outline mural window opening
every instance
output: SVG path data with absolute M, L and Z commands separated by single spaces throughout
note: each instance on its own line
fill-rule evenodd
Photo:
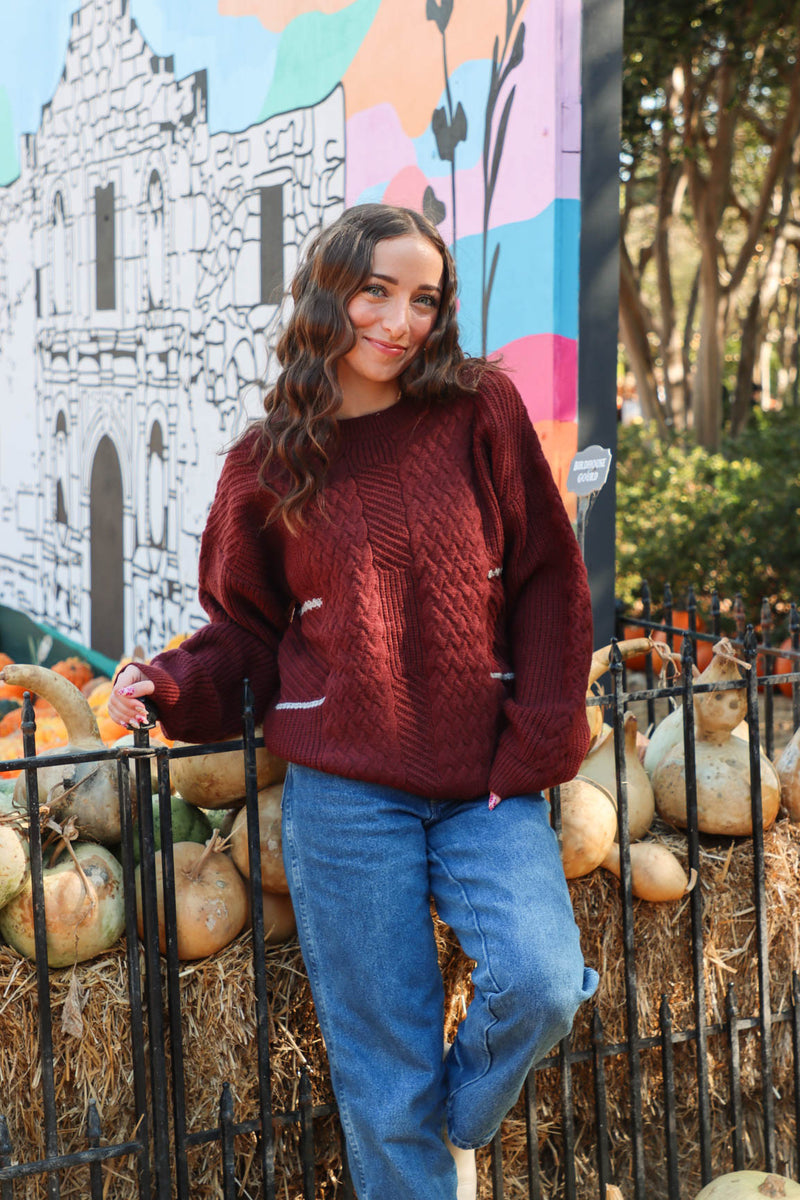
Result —
M 95 187 L 96 288 L 96 306 L 98 310 L 114 310 L 116 306 L 115 263 L 115 242 L 114 211 L 115 207 L 114 184 L 110 183 L 105 187 Z
M 149 542 L 152 547 L 162 549 L 166 547 L 167 527 L 166 449 L 161 424 L 156 420 L 152 427 L 149 441 L 147 475 L 148 525 Z
M 68 511 L 66 502 L 68 481 L 67 442 L 67 424 L 64 412 L 60 409 L 55 424 L 55 468 L 56 486 L 54 518 L 57 525 L 67 527 L 69 523 Z
M 52 258 L 52 312 L 55 314 L 68 312 L 69 306 L 69 255 L 67 221 L 63 195 L 59 190 L 54 196 L 52 212 L 53 241 Z
M 260 188 L 260 234 L 261 256 L 260 268 L 261 284 L 261 303 L 275 305 L 280 303 L 284 289 L 283 202 L 283 187 L 278 185 Z
M 148 183 L 145 238 L 146 242 L 147 282 L 147 306 L 150 311 L 164 307 L 165 287 L 165 212 L 164 189 L 161 178 L 157 171 L 153 170 Z

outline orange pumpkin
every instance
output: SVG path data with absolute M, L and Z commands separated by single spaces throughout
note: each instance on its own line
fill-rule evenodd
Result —
M 5 714 L 0 721 L 0 739 L 7 736 L 20 728 L 22 715 L 22 706 L 18 706 Z
M 183 633 L 179 633 L 172 637 L 166 644 L 163 649 L 166 651 L 172 650 L 177 648 L 191 635 L 184 632 Z
M 653 641 L 667 643 L 667 634 L 664 629 L 656 628 L 649 630 L 636 626 L 629 625 L 624 627 L 623 633 L 625 638 L 650 636 Z M 697 665 L 702 671 L 711 659 L 711 644 L 697 641 Z M 673 610 L 670 624 L 673 628 L 689 630 L 689 613 L 685 610 Z M 647 656 L 643 654 L 633 656 L 626 660 L 627 670 L 644 671 Z M 673 633 L 671 637 L 671 646 L 675 653 L 681 653 L 683 634 Z M 706 624 L 699 612 L 695 612 L 695 627 L 698 632 L 705 632 Z M 654 663 L 654 669 L 658 670 L 658 663 Z
M 52 665 L 52 670 L 70 681 L 80 690 L 92 678 L 94 673 L 89 663 L 76 656 L 70 656 Z
M 24 689 L 18 686 L 13 686 L 0 681 L 0 699 L 22 699 L 24 693 Z M 0 652 L 0 670 L 7 665 L 12 664 L 14 660 L 6 653 Z
M 772 669 L 772 673 L 777 674 L 781 674 L 793 672 L 800 670 L 800 660 L 784 655 L 779 655 L 774 660 L 774 665 Z M 789 698 L 792 698 L 792 689 L 793 685 L 789 682 L 781 682 L 777 686 L 781 693 Z M 785 651 L 792 649 L 792 637 L 788 637 L 781 642 L 780 649 Z
M 21 729 L 1 738 L 0 739 L 0 762 L 20 758 L 23 754 L 23 746 Z M 21 772 L 18 770 L 9 770 L 5 771 L 0 771 L 0 778 L 15 779 Z
M 97 714 L 101 711 L 106 711 L 108 701 L 113 689 L 113 683 L 109 680 L 101 684 L 91 692 L 88 698 L 89 707 Z
M 101 738 L 105 743 L 109 744 L 130 733 L 128 727 L 117 723 L 105 712 L 101 712 L 96 713 L 98 727 Z

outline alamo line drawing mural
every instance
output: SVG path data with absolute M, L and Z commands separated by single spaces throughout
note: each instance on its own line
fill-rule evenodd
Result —
M 113 15 L 119 4 L 93 0 L 75 14 L 63 75 L 37 133 L 25 139 L 21 177 L 0 196 L 3 289 L 14 302 L 0 331 L 5 387 L 36 400 L 17 416 L 28 461 L 3 462 L 2 499 L 5 514 L 13 504 L 24 552 L 3 566 L 2 591 L 61 629 L 81 631 L 94 648 L 117 657 L 129 641 L 123 614 L 133 609 L 133 636 L 148 648 L 169 638 L 193 606 L 197 551 L 219 450 L 243 429 L 245 386 L 268 373 L 269 326 L 306 234 L 343 210 L 344 116 L 341 87 L 319 105 L 254 125 L 241 134 L 208 134 L 206 80 L 202 73 L 176 81 L 171 62 L 153 55 L 131 17 Z
M 0 435 L 0 603 L 24 612 L 114 659 L 140 645 L 147 655 L 205 620 L 195 592 L 199 541 L 225 449 L 259 411 L 264 382 L 275 376 L 274 346 L 285 292 L 308 238 L 352 203 L 376 199 L 420 208 L 436 221 L 454 251 L 461 281 L 461 322 L 467 351 L 502 355 L 519 386 L 561 482 L 576 445 L 579 2 L 558 0 L 533 7 L 524 0 L 231 0 L 199 4 L 167 0 L 48 0 L 67 37 L 23 11 L 8 22 L 27 54 L 0 79 L 0 402 L 5 418 Z M 31 30 L 59 64 L 59 78 L 39 84 Z M 35 118 L 22 114 L 26 96 L 43 88 Z

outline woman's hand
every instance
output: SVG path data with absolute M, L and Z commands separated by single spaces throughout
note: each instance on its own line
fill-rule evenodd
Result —
M 109 715 L 119 724 L 136 727 L 148 721 L 148 716 L 145 706 L 139 698 L 154 693 L 154 683 L 145 677 L 138 667 L 133 664 L 128 664 L 117 677 L 108 704 Z

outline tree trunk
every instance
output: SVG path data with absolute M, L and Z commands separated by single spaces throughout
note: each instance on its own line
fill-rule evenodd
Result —
M 620 255 L 620 331 L 635 379 L 643 417 L 656 422 L 660 436 L 668 437 L 668 428 L 663 411 L 658 399 L 657 386 L 648 338 L 648 326 L 636 284 L 631 262 L 623 242 Z
M 718 451 L 721 441 L 721 395 L 722 377 L 721 366 L 722 340 L 720 327 L 721 291 L 715 255 L 710 252 L 706 244 L 701 267 L 699 292 L 700 314 L 700 344 L 697 361 L 694 392 L 694 431 L 699 444 L 710 451 Z
M 736 390 L 731 415 L 731 435 L 737 438 L 745 428 L 750 416 L 752 403 L 754 375 L 757 351 L 760 308 L 760 295 L 757 289 L 751 300 L 741 331 L 740 352 L 737 374 Z

